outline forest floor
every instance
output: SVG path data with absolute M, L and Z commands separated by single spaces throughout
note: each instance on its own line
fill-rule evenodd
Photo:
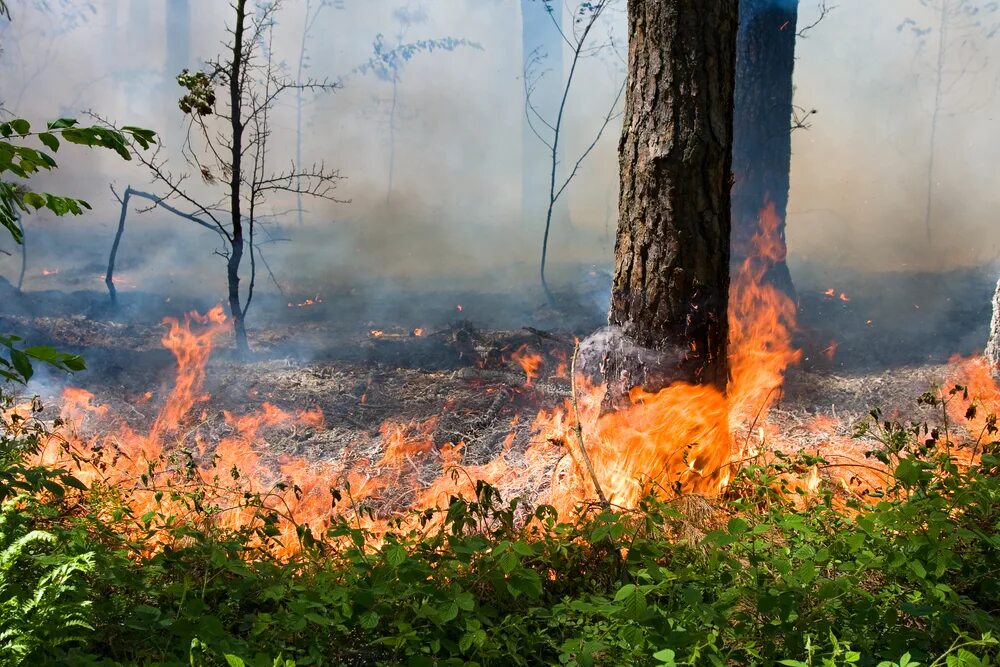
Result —
M 235 363 L 225 336 L 206 368 L 202 423 L 207 432 L 226 432 L 224 413 L 245 414 L 267 401 L 285 410 L 320 409 L 325 426 L 287 428 L 265 433 L 268 455 L 290 455 L 316 461 L 338 458 L 377 460 L 385 448 L 379 433 L 383 424 L 427 424 L 435 446 L 463 441 L 465 464 L 488 463 L 500 452 L 516 418 L 515 450 L 526 448 L 533 437 L 530 426 L 537 412 L 564 404 L 571 391 L 565 368 L 573 349 L 573 336 L 585 336 L 602 324 L 600 287 L 578 292 L 560 312 L 506 296 L 442 292 L 398 294 L 348 292 L 299 307 L 305 300 L 263 299 L 251 336 L 256 352 L 250 363 Z M 863 444 L 850 445 L 855 426 L 875 407 L 900 421 L 934 421 L 940 414 L 916 401 L 923 392 L 947 380 L 950 356 L 974 354 L 988 326 L 991 276 L 987 271 L 928 277 L 924 286 L 913 274 L 839 287 L 831 294 L 818 286 L 801 290 L 797 343 L 803 360 L 788 371 L 780 400 L 768 415 L 768 432 L 781 434 L 781 446 L 852 460 L 863 459 Z M 17 331 L 33 343 L 49 343 L 85 355 L 89 370 L 68 380 L 94 393 L 97 402 L 134 428 L 148 428 L 173 381 L 174 359 L 159 342 L 165 330 L 159 318 L 211 304 L 167 302 L 163 296 L 125 294 L 121 310 L 110 311 L 99 293 L 49 291 L 5 298 L 0 331 Z M 58 404 L 66 378 L 46 374 L 32 385 L 48 405 Z M 513 356 L 520 350 L 542 355 L 538 376 L 530 384 Z M 430 480 L 441 471 L 429 469 L 416 475 Z

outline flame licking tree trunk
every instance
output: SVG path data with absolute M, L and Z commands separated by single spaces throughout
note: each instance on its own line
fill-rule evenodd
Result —
M 734 185 L 732 195 L 732 267 L 737 269 L 752 252 L 753 239 L 760 231 L 760 212 L 772 203 L 778 220 L 777 239 L 781 247 L 781 256 L 770 268 L 764 280 L 795 300 L 794 286 L 784 257 L 786 216 L 790 183 L 792 101 L 798 7 L 798 0 L 740 0 L 740 24 L 737 41 L 736 77 L 734 107 L 733 150 Z
M 728 380 L 727 360 L 731 160 L 737 17 L 737 0 L 629 0 L 629 70 L 620 154 L 621 195 L 610 321 L 638 346 L 667 354 L 675 368 L 652 387 L 646 377 L 645 389 L 655 391 L 675 379 L 714 385 L 724 390 Z M 608 378 L 617 380 L 623 368 L 608 362 Z

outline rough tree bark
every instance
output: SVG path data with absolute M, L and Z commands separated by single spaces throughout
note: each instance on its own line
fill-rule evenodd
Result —
M 1000 380 L 1000 281 L 998 281 L 993 301 L 992 315 L 989 340 L 988 340 L 985 352 L 987 361 L 989 364 L 991 373 L 995 379 Z
M 621 193 L 615 272 L 609 321 L 633 343 L 667 361 L 670 369 L 629 368 L 620 363 L 608 363 L 609 386 L 642 384 L 647 390 L 657 390 L 675 380 L 712 384 L 724 390 L 728 379 L 727 360 L 731 161 L 737 15 L 737 0 L 629 0 L 629 70 L 620 153 Z
M 792 99 L 798 7 L 798 0 L 740 0 L 740 25 L 738 33 L 733 135 L 732 250 L 731 266 L 737 269 L 752 252 L 753 238 L 759 230 L 760 211 L 769 203 L 773 203 L 779 222 L 778 231 L 782 248 L 785 242 L 785 226 L 790 184 Z M 764 279 L 794 300 L 795 291 L 787 265 L 783 260 L 773 266 Z

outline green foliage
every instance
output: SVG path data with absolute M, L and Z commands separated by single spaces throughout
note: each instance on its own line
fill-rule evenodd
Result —
M 131 142 L 145 150 L 155 142 L 155 135 L 152 131 L 127 125 L 120 130 L 97 126 L 79 126 L 75 119 L 62 118 L 48 123 L 44 131 L 34 132 L 29 121 L 18 117 L 0 124 L 0 225 L 8 231 L 16 243 L 21 244 L 23 240 L 18 218 L 20 214 L 44 209 L 57 216 L 78 215 L 91 208 L 85 200 L 31 190 L 25 181 L 39 172 L 54 170 L 57 164 L 52 154 L 58 151 L 62 141 L 77 145 L 110 149 L 126 160 L 131 160 L 130 146 Z M 16 345 L 21 339 L 14 335 L 0 335 L 0 379 L 25 383 L 33 375 L 32 361 L 40 361 L 67 372 L 84 369 L 83 361 L 79 356 L 60 353 L 48 347 L 40 346 L 19 349 Z M 28 141 L 37 141 L 43 148 L 26 145 Z
M 213 80 L 207 73 L 199 71 L 193 73 L 185 68 L 177 77 L 177 83 L 187 91 L 179 100 L 179 107 L 185 115 L 195 113 L 201 116 L 205 116 L 213 114 L 216 97 Z
M 264 667 L 299 665 L 741 665 L 919 667 L 991 665 L 998 655 L 1000 543 L 1000 444 L 979 442 L 980 463 L 957 465 L 944 439 L 929 447 L 925 430 L 873 420 L 859 432 L 874 443 L 872 458 L 885 460 L 894 472 L 883 496 L 843 508 L 827 488 L 808 503 L 791 503 L 776 480 L 789 468 L 823 463 L 814 457 L 778 457 L 778 463 L 741 470 L 722 520 L 698 526 L 671 504 L 650 497 L 633 512 L 588 509 L 573 517 L 558 517 L 551 507 L 528 508 L 480 482 L 472 500 L 453 499 L 447 510 L 416 513 L 377 538 L 363 527 L 349 489 L 333 492 L 332 515 L 324 532 L 298 525 L 296 556 L 272 556 L 282 516 L 251 494 L 239 509 L 257 518 L 237 531 L 225 528 L 217 508 L 197 507 L 198 491 L 172 491 L 201 512 L 197 520 L 182 522 L 164 511 L 133 517 L 119 488 L 83 487 L 68 473 L 29 466 L 25 459 L 47 436 L 44 428 L 7 423 L 4 510 L 0 520 L 0 623 L 10 663 L 217 665 Z

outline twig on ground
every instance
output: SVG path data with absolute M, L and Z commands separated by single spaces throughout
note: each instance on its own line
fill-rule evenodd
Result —
M 606 509 L 610 508 L 610 504 L 601 486 L 591 459 L 587 451 L 583 434 L 582 424 L 580 420 L 577 397 L 576 378 L 575 370 L 577 357 L 579 352 L 579 341 L 576 340 L 571 365 L 571 399 L 574 412 L 575 427 L 574 427 L 579 443 L 580 452 L 593 483 L 597 494 L 602 506 Z

